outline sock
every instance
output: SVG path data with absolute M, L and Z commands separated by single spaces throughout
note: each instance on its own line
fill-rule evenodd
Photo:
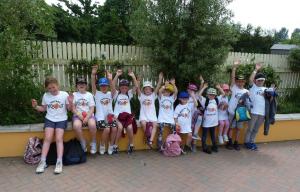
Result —
M 135 145 L 131 144 L 129 146 L 133 147 Z
M 57 158 L 57 163 L 60 163 L 58 162 L 62 163 L 62 158 Z
M 84 140 L 80 141 L 83 151 L 84 149 L 85 151 L 86 146 L 86 142 L 87 141 Z
M 41 161 L 46 161 L 46 157 L 41 156 Z

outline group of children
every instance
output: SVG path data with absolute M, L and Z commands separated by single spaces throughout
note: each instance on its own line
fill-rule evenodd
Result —
M 42 105 L 38 105 L 36 100 L 32 99 L 32 107 L 40 112 L 46 112 L 44 128 L 45 134 L 40 163 L 36 169 L 36 173 L 42 173 L 47 166 L 46 161 L 47 154 L 54 135 L 57 148 L 57 161 L 54 173 L 58 174 L 62 172 L 63 140 L 64 131 L 67 127 L 67 109 L 73 113 L 73 128 L 83 150 L 87 152 L 86 141 L 82 132 L 82 127 L 87 126 L 91 136 L 90 153 L 94 154 L 99 150 L 100 155 L 118 153 L 118 143 L 121 136 L 126 133 L 129 140 L 128 153 L 132 153 L 134 149 L 134 127 L 135 119 L 131 110 L 130 101 L 136 93 L 140 103 L 140 112 L 139 121 L 144 131 L 147 145 L 152 148 L 155 136 L 158 128 L 157 149 L 162 149 L 164 128 L 169 127 L 172 133 L 178 133 L 186 136 L 186 141 L 182 151 L 195 151 L 197 140 L 202 140 L 202 151 L 209 154 L 219 151 L 215 137 L 216 128 L 219 127 L 218 137 L 218 144 L 226 144 L 226 148 L 240 150 L 238 142 L 243 123 L 235 121 L 235 110 L 238 104 L 242 102 L 241 97 L 246 94 L 250 97 L 251 117 L 246 134 L 245 145 L 246 149 L 257 150 L 255 138 L 259 128 L 263 122 L 265 114 L 264 107 L 264 88 L 265 76 L 257 71 L 262 67 L 258 63 L 250 78 L 251 87 L 249 91 L 244 88 L 246 80 L 242 75 L 236 76 L 236 70 L 240 62 L 236 61 L 233 65 L 231 77 L 231 85 L 225 84 L 210 88 L 201 75 L 199 88 L 194 84 L 189 84 L 186 91 L 178 92 L 174 78 L 167 80 L 163 83 L 163 73 L 159 74 L 158 82 L 155 89 L 150 81 L 144 81 L 141 87 L 134 73 L 130 70 L 128 74 L 133 80 L 133 88 L 129 89 L 130 82 L 126 79 L 118 79 L 123 73 L 122 69 L 117 70 L 114 79 L 111 72 L 106 71 L 106 77 L 97 79 L 97 66 L 93 66 L 91 77 L 92 93 L 87 91 L 87 82 L 85 78 L 80 77 L 76 79 L 76 85 L 77 91 L 71 94 L 59 90 L 59 85 L 56 79 L 52 77 L 46 78 L 45 83 L 46 92 L 43 96 Z M 97 147 L 96 134 L 98 128 L 103 130 L 99 147 Z M 207 137 L 208 131 L 210 134 L 212 146 L 207 146 Z M 159 100 L 159 112 L 156 116 L 155 100 Z M 197 136 L 201 126 L 202 128 L 202 137 Z M 174 103 L 178 99 L 180 103 L 174 108 Z M 232 134 L 235 129 L 235 139 Z M 202 96 L 206 89 L 206 96 Z

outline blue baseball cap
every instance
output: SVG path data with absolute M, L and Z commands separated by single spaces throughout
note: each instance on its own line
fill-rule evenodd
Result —
M 183 91 L 179 93 L 178 98 L 184 99 L 189 98 L 189 94 L 185 91 Z
M 100 78 L 98 81 L 98 84 L 101 86 L 109 86 L 109 80 L 107 78 L 103 77 L 104 78 Z

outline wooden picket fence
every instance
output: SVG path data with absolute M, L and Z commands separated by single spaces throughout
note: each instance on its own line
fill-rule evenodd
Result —
M 40 62 L 32 65 L 33 69 L 38 71 L 38 76 L 37 81 L 42 83 L 44 81 L 45 73 L 45 69 L 51 70 L 53 75 L 58 79 L 63 89 L 68 89 L 74 85 L 70 85 L 70 78 L 74 78 L 65 73 L 66 67 L 72 59 L 77 60 L 84 59 L 90 61 L 95 58 L 104 58 L 107 60 L 114 60 L 125 61 L 125 68 L 131 68 L 144 79 L 155 81 L 152 76 L 152 68 L 149 62 L 148 55 L 149 52 L 146 48 L 134 46 L 111 45 L 97 44 L 77 43 L 65 42 L 36 41 L 32 42 L 32 46 L 39 46 L 40 48 L 36 56 L 40 58 Z M 244 63 L 249 63 L 254 58 L 254 62 L 263 62 L 265 65 L 269 65 L 273 67 L 279 75 L 281 80 L 280 88 L 283 90 L 298 87 L 300 80 L 300 73 L 293 72 L 289 68 L 286 55 L 260 54 L 230 52 L 224 64 L 224 67 L 232 64 L 234 60 L 239 59 Z M 105 64 L 105 69 L 110 69 L 109 64 Z M 71 66 L 75 68 L 81 66 Z M 31 47 L 27 48 L 31 50 Z M 86 74 L 88 79 L 88 74 Z

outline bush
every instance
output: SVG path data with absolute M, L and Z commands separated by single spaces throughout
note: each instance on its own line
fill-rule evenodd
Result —
M 292 49 L 290 53 L 289 52 L 288 60 L 291 70 L 295 71 L 300 72 L 300 49 Z
M 289 113 L 300 113 L 300 97 L 299 99 L 300 91 L 300 87 L 299 87 L 292 90 L 290 95 L 284 98 L 279 98 L 278 103 L 278 113 L 286 114 Z

